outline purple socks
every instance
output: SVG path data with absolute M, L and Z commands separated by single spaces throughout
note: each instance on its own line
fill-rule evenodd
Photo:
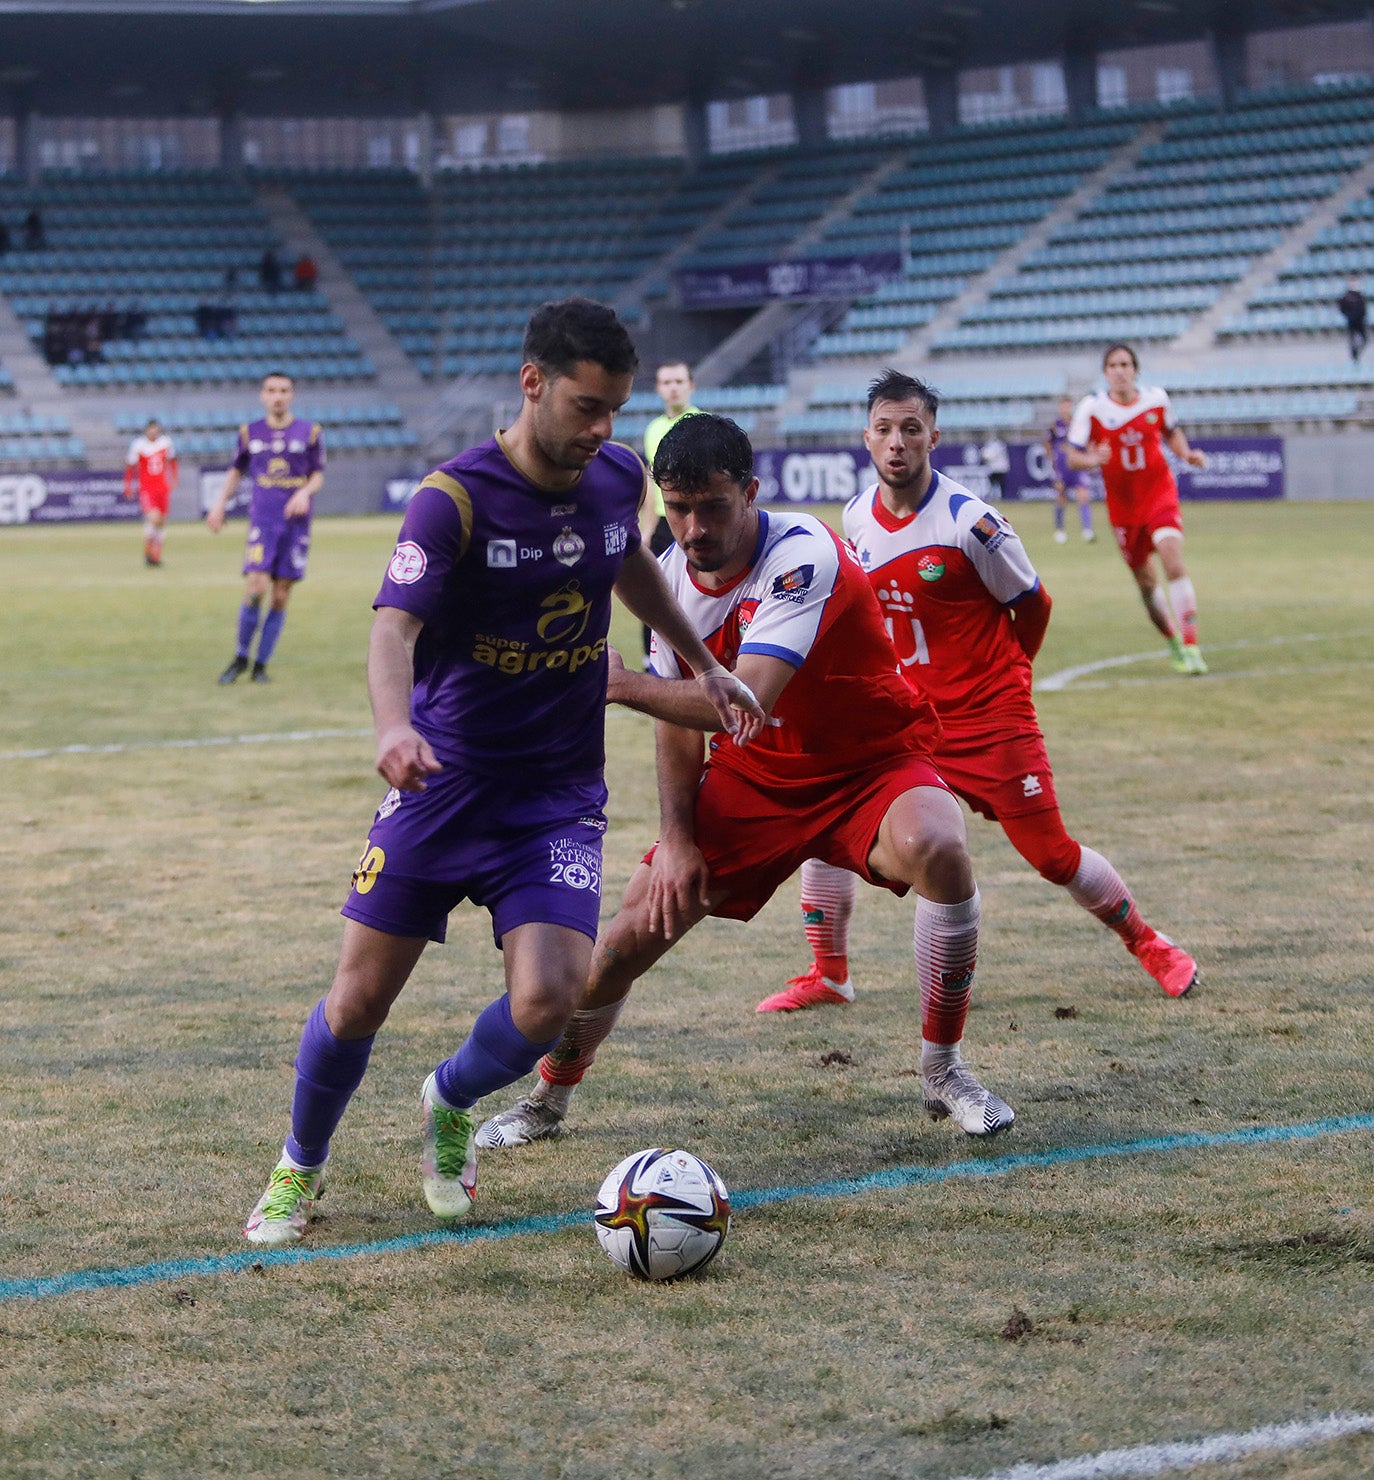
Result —
M 443 1100 L 455 1108 L 468 1109 L 481 1097 L 516 1081 L 532 1070 L 542 1056 L 557 1044 L 558 1036 L 544 1043 L 533 1043 L 514 1025 L 508 996 L 502 996 L 479 1015 L 468 1038 L 454 1055 L 439 1065 L 436 1071 L 436 1087 Z
M 271 659 L 286 618 L 285 610 L 270 609 L 263 622 L 257 650 L 256 661 L 265 666 Z
M 292 1131 L 285 1144 L 286 1155 L 302 1167 L 322 1166 L 328 1154 L 330 1140 L 352 1096 L 364 1076 L 375 1036 L 346 1041 L 336 1038 L 325 1019 L 324 1000 L 319 1001 L 305 1025 L 295 1066 L 297 1077 L 292 1110 Z
M 249 658 L 253 638 L 257 631 L 259 619 L 259 603 L 244 602 L 241 606 L 238 621 L 238 629 L 236 653 L 238 657 L 245 659 Z

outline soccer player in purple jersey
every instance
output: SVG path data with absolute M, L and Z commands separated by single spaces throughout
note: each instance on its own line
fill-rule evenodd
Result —
M 712 658 L 669 591 L 660 567 L 640 540 L 637 517 L 648 475 L 636 452 L 610 441 L 613 417 L 630 394 L 637 357 L 625 328 L 606 306 L 575 297 L 538 308 L 527 326 L 520 377 L 524 403 L 513 427 L 428 474 L 408 509 L 379 594 L 368 653 L 368 682 L 377 736 L 377 769 L 391 786 L 374 820 L 347 902 L 341 959 L 329 995 L 314 1008 L 300 1041 L 290 1133 L 268 1187 L 243 1230 L 255 1244 L 285 1244 L 302 1238 L 321 1192 L 331 1137 L 364 1074 L 375 1036 L 429 940 L 444 940 L 448 912 L 464 897 L 487 908 L 504 962 L 506 992 L 481 1012 L 464 1044 L 424 1082 L 423 1190 L 436 1217 L 461 1219 L 472 1207 L 476 1182 L 474 1105 L 480 1097 L 522 1078 L 557 1041 L 586 984 L 598 922 L 604 806 L 604 732 L 611 591 L 690 665 L 724 726 L 746 745 L 764 720 L 752 693 Z
M 259 683 L 269 681 L 267 667 L 279 640 L 294 583 L 304 578 L 309 548 L 313 499 L 323 485 L 326 459 L 321 425 L 293 417 L 291 410 L 294 388 L 291 376 L 275 371 L 264 378 L 259 395 L 267 416 L 240 428 L 235 458 L 205 522 L 217 534 L 225 522 L 227 507 L 247 473 L 252 489 L 244 564 L 245 592 L 239 615 L 236 655 L 217 680 L 222 684 L 234 683 L 248 668 L 263 597 L 271 590 L 269 609 L 261 628 L 251 679 Z
M 1044 446 L 1050 465 L 1056 500 L 1054 516 L 1054 539 L 1059 545 L 1068 542 L 1064 518 L 1068 495 L 1072 494 L 1078 506 L 1082 535 L 1085 542 L 1094 542 L 1095 536 L 1092 520 L 1092 489 L 1089 472 L 1069 466 L 1067 450 L 1068 434 L 1074 407 L 1071 397 L 1063 397 L 1059 402 L 1057 419 L 1046 432 Z

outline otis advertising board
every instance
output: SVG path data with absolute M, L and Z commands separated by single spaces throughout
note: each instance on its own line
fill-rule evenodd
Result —
M 1208 466 L 1202 470 L 1181 466 L 1171 457 L 1182 500 L 1277 500 L 1285 497 L 1283 438 L 1274 437 L 1202 437 L 1189 440 L 1208 455 Z M 761 481 L 760 501 L 780 503 L 842 503 L 876 480 L 871 461 L 862 444 L 793 450 L 756 449 L 755 470 Z M 1052 471 L 1043 443 L 1007 443 L 1010 468 L 1004 480 L 1006 500 L 1031 501 L 1054 497 Z M 932 465 L 982 498 L 990 499 L 991 490 L 987 470 L 982 465 L 979 444 L 950 439 L 942 441 L 931 455 Z

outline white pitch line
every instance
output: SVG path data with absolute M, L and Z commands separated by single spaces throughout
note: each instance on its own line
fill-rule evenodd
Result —
M 1221 1433 L 1197 1440 L 1123 1448 L 1046 1464 L 1024 1463 L 983 1477 L 963 1476 L 958 1480 L 1127 1480 L 1242 1458 L 1252 1454 L 1294 1449 L 1359 1433 L 1374 1432 L 1374 1413 L 1358 1414 L 1332 1414 L 1324 1418 L 1265 1426 L 1245 1433 Z
M 100 745 L 76 744 L 57 747 L 16 751 L 0 752 L 0 762 L 74 755 L 102 755 L 154 750 L 185 749 L 309 741 L 322 739 L 363 737 L 372 733 L 370 728 L 352 729 L 326 729 L 203 737 L 183 739 L 125 742 Z
M 1120 655 L 1062 669 L 1035 682 L 1034 689 L 1036 693 L 1063 691 L 1076 680 L 1091 674 L 1163 658 L 1168 652 L 1157 647 L 1147 652 Z M 1335 639 L 1366 638 L 1374 636 L 1372 632 L 1350 632 L 1346 633 L 1325 633 L 1282 634 L 1265 638 L 1243 639 L 1223 644 L 1208 644 L 1204 650 L 1208 653 L 1317 642 Z

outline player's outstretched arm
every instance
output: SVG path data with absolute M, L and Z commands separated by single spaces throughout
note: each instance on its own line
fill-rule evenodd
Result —
M 377 770 L 390 785 L 402 791 L 416 792 L 425 790 L 426 778 L 442 769 L 427 741 L 412 728 L 410 706 L 414 675 L 414 647 L 423 624 L 417 616 L 396 608 L 379 607 L 370 634 L 367 669 L 369 694 L 377 737 Z
M 704 688 L 714 677 L 708 674 L 701 680 L 668 679 L 627 669 L 617 651 L 609 648 L 610 663 L 607 699 L 659 720 L 694 730 L 714 732 L 723 729 L 718 706 Z M 761 730 L 777 698 L 796 670 L 779 659 L 747 653 L 740 658 L 734 676 L 720 670 L 723 676 L 739 681 L 762 718 L 756 721 L 751 715 L 747 733 L 751 736 Z M 748 742 L 736 731 L 735 741 L 742 746 Z
M 239 469 L 231 467 L 226 474 L 219 494 L 206 515 L 206 522 L 211 532 L 218 533 L 225 523 L 227 506 L 237 491 L 241 480 L 241 473 Z
M 313 499 L 322 487 L 324 479 L 324 472 L 318 469 L 309 475 L 305 483 L 287 501 L 283 510 L 285 517 L 292 518 L 304 517 L 310 513 Z
M 648 924 L 651 932 L 671 941 L 709 906 L 709 872 L 695 839 L 695 800 L 700 784 L 704 741 L 699 733 L 666 722 L 656 726 L 656 764 L 660 804 L 660 832 L 651 867 L 648 900 Z
M 645 545 L 641 545 L 623 563 L 614 590 L 633 615 L 664 638 L 701 680 L 700 687 L 715 715 L 715 721 L 702 727 L 731 733 L 742 747 L 758 734 L 765 719 L 764 709 L 746 684 L 720 666 L 697 635 L 669 589 L 661 569 Z
M 1204 452 L 1191 446 L 1182 428 L 1177 426 L 1169 432 L 1167 439 L 1171 450 L 1183 461 L 1194 467 L 1202 468 L 1206 466 L 1207 458 Z

